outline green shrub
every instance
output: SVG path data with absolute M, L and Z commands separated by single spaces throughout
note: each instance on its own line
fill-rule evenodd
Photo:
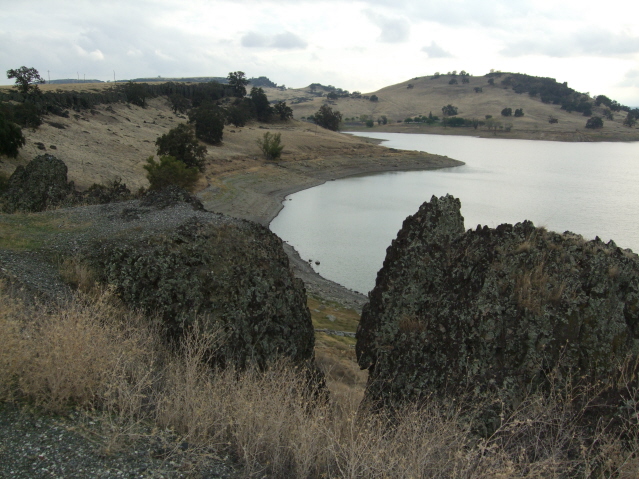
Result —
M 257 142 L 264 156 L 268 160 L 276 160 L 281 157 L 281 153 L 284 147 L 281 143 L 281 133 L 273 134 L 269 133 L 271 132 L 266 132 L 261 139 L 258 139 Z
M 338 111 L 334 111 L 327 105 L 322 105 L 318 111 L 310 118 L 319 126 L 333 131 L 339 131 L 339 126 L 342 120 L 342 114 Z
M 167 133 L 157 138 L 155 144 L 157 147 L 157 152 L 158 156 L 171 156 L 184 163 L 189 167 L 199 168 L 200 172 L 204 170 L 204 159 L 208 149 L 200 144 L 196 138 L 192 127 L 184 123 L 172 129 Z
M 1 112 L 0 115 L 0 155 L 6 155 L 13 158 L 17 157 L 20 148 L 25 145 L 26 141 L 19 126 L 5 118 Z
M 602 118 L 598 117 L 592 117 L 587 120 L 585 128 L 596 129 L 603 128 L 604 124 Z
M 149 190 L 158 190 L 171 185 L 176 185 L 188 190 L 192 190 L 199 177 L 199 173 L 196 167 L 189 167 L 183 162 L 171 156 L 161 156 L 159 162 L 155 161 L 153 155 L 147 159 L 147 165 L 144 165 L 144 169 L 147 170 L 147 178 L 150 184 Z
M 196 108 L 192 109 L 189 113 L 189 122 L 194 124 L 196 137 L 210 144 L 217 144 L 221 143 L 223 135 L 223 130 L 226 118 L 225 112 L 215 104 L 210 102 L 206 102 Z
M 236 127 L 244 127 L 249 119 L 250 121 L 252 115 L 250 105 L 246 101 L 242 100 L 243 101 L 238 101 L 234 104 L 226 108 L 225 112 L 226 114 L 226 123 L 231 124 Z

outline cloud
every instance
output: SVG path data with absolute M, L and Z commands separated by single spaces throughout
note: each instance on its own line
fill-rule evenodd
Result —
M 242 46 L 250 48 L 261 47 L 268 47 L 270 40 L 263 35 L 253 32 L 249 32 L 242 37 L 241 42 Z
M 155 49 L 154 52 L 157 57 L 162 60 L 167 61 L 174 61 L 174 58 L 169 55 L 168 55 L 161 50 L 159 49 Z
M 600 29 L 584 29 L 572 34 L 551 35 L 541 32 L 537 34 L 537 38 L 531 39 L 524 39 L 513 42 L 501 51 L 504 56 L 515 57 L 529 55 L 542 55 L 561 58 L 573 56 L 598 56 L 602 57 L 619 56 L 639 53 L 639 38 L 625 34 L 619 34 Z
M 91 60 L 100 61 L 105 59 L 104 55 L 99 49 L 89 52 L 84 49 L 78 45 L 74 45 L 74 49 L 75 49 L 79 56 L 91 59 Z
M 485 27 L 509 29 L 513 28 L 513 19 L 525 17 L 532 11 L 531 2 L 527 0 L 514 1 L 510 0 L 493 0 L 489 2 L 467 1 L 454 1 L 426 0 L 418 2 L 405 2 L 404 6 L 400 1 L 394 0 L 392 7 L 400 8 L 412 19 L 419 19 L 447 26 L 457 27 L 471 25 L 477 25 Z
M 387 43 L 399 43 L 407 41 L 410 35 L 410 24 L 405 18 L 390 18 L 376 13 L 369 10 L 364 12 L 374 24 L 381 29 L 381 33 L 378 39 L 380 42 Z
M 624 87 L 628 87 L 639 88 L 639 69 L 634 69 L 626 72 L 622 81 L 617 86 Z
M 302 39 L 296 35 L 290 32 L 286 32 L 274 36 L 271 46 L 278 49 L 302 49 L 306 48 L 308 44 Z
M 270 36 L 263 35 L 255 32 L 250 32 L 244 35 L 241 40 L 242 46 L 250 48 L 271 48 L 283 50 L 296 49 L 305 49 L 308 45 L 308 43 L 298 36 L 288 31 L 286 32 Z
M 430 46 L 425 46 L 420 50 L 428 54 L 429 58 L 450 58 L 454 56 L 444 49 L 433 41 L 432 40 Z

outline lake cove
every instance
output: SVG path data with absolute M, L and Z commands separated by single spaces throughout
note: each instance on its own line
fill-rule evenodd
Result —
M 372 288 L 388 247 L 407 216 L 415 213 L 423 202 L 448 193 L 460 198 L 466 228 L 474 228 L 479 224 L 494 227 L 502 223 L 516 223 L 527 219 L 550 230 L 561 232 L 571 231 L 592 240 L 596 235 L 606 242 L 612 238 L 619 247 L 639 250 L 639 142 L 566 143 L 524 140 L 483 139 L 469 137 L 365 132 L 358 135 L 386 140 L 383 145 L 391 148 L 424 151 L 447 156 L 467 163 L 459 167 L 428 171 L 394 172 L 340 179 L 290 195 L 285 202 L 285 207 L 270 225 L 272 231 L 296 248 L 302 258 L 311 259 L 313 268 L 323 276 L 354 290 L 366 293 Z

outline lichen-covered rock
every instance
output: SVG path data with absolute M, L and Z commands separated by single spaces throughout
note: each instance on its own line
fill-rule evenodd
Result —
M 78 195 L 78 202 L 89 205 L 101 204 L 105 204 L 129 200 L 133 198 L 133 196 L 126 184 L 122 183 L 121 178 L 117 178 L 105 184 L 94 184 L 85 191 L 79 194 Z
M 45 154 L 36 157 L 25 166 L 18 166 L 9 179 L 7 190 L 2 198 L 4 212 L 11 213 L 18 211 L 31 212 L 37 212 L 62 205 L 68 202 L 73 204 L 75 191 L 73 182 L 67 182 L 67 168 L 63 161 L 49 154 Z
M 150 190 L 141 201 L 141 206 L 159 208 L 157 209 L 162 209 L 182 203 L 190 204 L 194 210 L 204 210 L 203 204 L 201 202 L 198 198 L 182 188 L 176 185 L 172 185 L 159 190 Z
M 131 305 L 159 315 L 163 320 L 171 337 L 179 338 L 197 319 L 205 331 L 222 327 L 225 340 L 220 348 L 215 351 L 213 361 L 220 365 L 231 364 L 242 369 L 249 361 L 263 366 L 282 355 L 297 363 L 310 361 L 314 356 L 314 334 L 302 281 L 293 277 L 279 238 L 261 225 L 212 214 L 216 219 L 208 222 L 192 219 L 176 230 L 160 235 L 143 235 L 123 241 L 102 241 L 91 250 L 90 259 L 101 280 L 114 286 L 121 299 Z
M 484 397 L 490 393 L 500 394 L 506 406 L 513 406 L 529 392 L 537 387 L 563 387 L 569 383 L 615 387 L 621 362 L 639 353 L 639 259 L 632 252 L 618 248 L 613 242 L 586 241 L 578 235 L 547 232 L 527 221 L 513 225 L 503 224 L 494 229 L 482 227 L 464 232 L 459 200 L 447 195 L 423 204 L 415 215 L 408 217 L 390 247 L 368 303 L 364 308 L 357 336 L 357 355 L 360 366 L 371 370 L 365 399 L 378 404 L 393 406 L 430 395 Z M 611 402 L 616 394 L 607 394 Z

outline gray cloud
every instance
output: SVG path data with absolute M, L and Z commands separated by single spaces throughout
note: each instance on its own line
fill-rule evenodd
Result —
M 390 18 L 376 13 L 369 10 L 365 12 L 368 17 L 375 25 L 381 29 L 381 32 L 378 40 L 385 43 L 399 43 L 407 41 L 409 39 L 410 31 L 410 24 L 405 18 Z
M 624 87 L 628 87 L 639 88 L 639 69 L 634 69 L 626 72 L 622 81 L 617 86 Z
M 454 56 L 444 49 L 433 41 L 432 40 L 430 46 L 425 46 L 420 50 L 428 54 L 429 58 L 450 58 Z
M 271 45 L 273 48 L 282 49 L 302 49 L 306 48 L 308 44 L 303 39 L 298 36 L 294 34 L 289 32 L 285 32 L 274 36 Z
M 254 32 L 249 32 L 242 37 L 241 41 L 241 45 L 245 47 L 252 48 L 267 47 L 269 42 L 268 38 L 264 36 Z
M 489 2 L 467 1 L 459 1 L 453 2 L 437 0 L 424 0 L 419 2 L 397 1 L 392 2 L 391 8 L 401 8 L 408 17 L 455 27 L 473 25 L 510 30 L 515 27 L 515 19 L 526 17 L 533 9 L 529 0 L 521 0 L 514 2 L 510 0 L 493 0 Z
M 639 53 L 639 37 L 633 37 L 626 34 L 618 34 L 600 29 L 585 29 L 570 35 L 565 34 L 557 35 L 551 35 L 540 33 L 533 39 L 524 39 L 512 42 L 500 52 L 505 56 L 514 57 L 528 55 L 544 55 L 554 57 L 566 57 L 579 55 L 607 57 Z
M 249 32 L 242 37 L 241 42 L 242 46 L 250 48 L 272 48 L 285 50 L 290 49 L 304 49 L 309 45 L 302 38 L 290 32 L 286 32 L 271 36 L 264 35 L 253 32 Z

